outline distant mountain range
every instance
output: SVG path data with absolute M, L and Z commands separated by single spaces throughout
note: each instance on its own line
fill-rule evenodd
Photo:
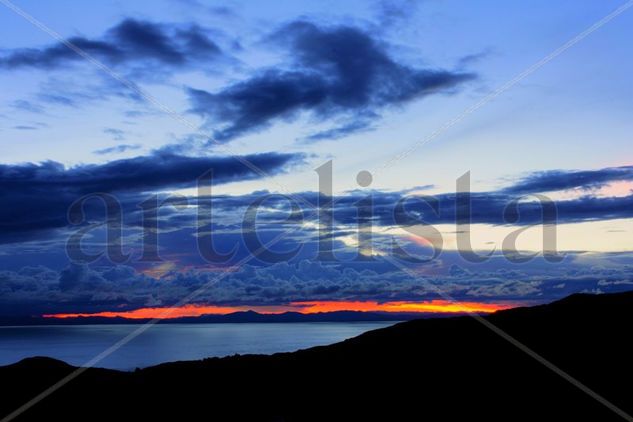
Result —
M 435 317 L 439 314 L 429 313 L 400 313 L 378 312 L 342 311 L 304 314 L 297 312 L 288 312 L 277 314 L 262 314 L 252 311 L 241 311 L 228 314 L 218 315 L 212 314 L 193 317 L 181 317 L 162 320 L 158 323 L 182 324 L 213 323 L 283 323 L 306 322 L 351 322 L 384 321 L 402 321 L 427 317 Z M 151 319 L 133 319 L 121 317 L 98 317 L 94 316 L 65 318 L 39 317 L 0 317 L 0 326 L 54 325 L 115 324 L 140 324 L 147 323 Z
M 321 421 L 325 420 L 374 421 L 426 420 L 433 421 L 613 421 L 632 420 L 633 398 L 630 387 L 633 376 L 633 344 L 630 340 L 633 317 L 633 292 L 606 295 L 575 295 L 548 305 L 500 311 L 478 320 L 467 316 L 413 320 L 363 334 L 340 343 L 289 353 L 235 356 L 197 361 L 169 363 L 129 372 L 90 368 L 25 412 L 19 420 L 57 420 L 70 421 L 101 420 L 140 420 Z M 0 416 L 8 414 L 76 369 L 62 362 L 47 358 L 33 358 L 0 368 Z

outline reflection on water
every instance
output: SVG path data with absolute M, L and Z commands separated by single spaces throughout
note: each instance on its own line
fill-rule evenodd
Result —
M 230 324 L 160 324 L 154 326 L 100 362 L 96 366 L 116 369 L 129 370 L 170 361 L 201 359 L 207 357 L 237 354 L 267 354 L 290 351 L 338 342 L 367 331 L 391 325 L 395 322 L 343 322 L 325 323 L 252 323 Z M 139 327 L 135 325 L 38 326 L 34 327 L 0 327 L 0 366 L 13 363 L 26 357 L 39 356 L 48 356 L 76 365 L 82 365 Z

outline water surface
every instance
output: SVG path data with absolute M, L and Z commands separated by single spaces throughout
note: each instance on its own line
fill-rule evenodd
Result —
M 310 347 L 335 343 L 358 335 L 364 332 L 394 324 L 390 322 L 259 323 L 185 324 L 161 324 L 155 325 L 94 366 L 125 370 L 154 365 L 165 362 L 181 360 L 194 360 L 209 357 L 239 354 L 266 354 L 293 351 Z M 81 366 L 141 326 L 136 324 L 124 325 L 31 326 L 27 327 L 0 327 L 0 365 L 10 364 L 27 357 L 46 356 L 62 360 L 73 365 Z

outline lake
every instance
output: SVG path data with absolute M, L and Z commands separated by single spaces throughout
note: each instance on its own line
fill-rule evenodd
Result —
M 156 324 L 93 366 L 124 370 L 131 370 L 172 361 L 201 359 L 207 357 L 218 357 L 236 354 L 270 354 L 278 352 L 288 352 L 320 345 L 332 344 L 368 331 L 393 325 L 394 321 L 384 322 L 339 322 L 291 323 Z M 18 327 L 0 327 L 0 365 L 10 364 L 27 357 L 46 356 L 62 360 L 73 365 L 81 366 L 141 326 L 137 324 L 121 325 L 32 326 Z

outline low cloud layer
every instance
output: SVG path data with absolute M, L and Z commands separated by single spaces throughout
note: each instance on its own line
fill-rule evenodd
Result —
M 441 298 L 437 290 L 459 301 L 480 301 L 494 303 L 532 304 L 554 300 L 579 291 L 598 293 L 623 291 L 633 287 L 633 266 L 620 266 L 616 268 L 583 267 L 539 274 L 527 274 L 518 269 L 474 272 L 454 266 L 440 274 L 415 276 L 391 268 L 385 271 L 367 268 L 338 267 L 317 262 L 303 261 L 295 264 L 280 263 L 267 267 L 244 266 L 216 283 L 219 273 L 202 270 L 177 271 L 168 273 L 159 279 L 140 273 L 130 266 L 119 266 L 107 268 L 71 265 L 58 272 L 42 266 L 24 267 L 19 271 L 0 271 L 0 305 L 3 312 L 0 316 L 22 316 L 72 312 L 124 311 L 145 307 L 168 306 L 176 304 L 184 297 L 205 285 L 210 286 L 196 297 L 195 303 L 231 306 L 284 305 L 294 302 L 326 300 L 355 301 L 423 301 Z
M 210 265 L 196 254 L 196 208 L 184 210 L 163 209 L 160 218 L 161 257 L 163 261 L 144 263 L 133 259 L 126 265 L 114 265 L 101 260 L 90 265 L 73 264 L 61 269 L 31 266 L 0 272 L 0 304 L 7 315 L 125 310 L 151 306 L 169 306 L 230 268 L 229 274 L 198 298 L 197 302 L 231 306 L 250 305 L 283 305 L 291 302 L 320 300 L 419 301 L 437 298 L 437 288 L 459 300 L 499 302 L 536 303 L 556 299 L 577 291 L 598 292 L 622 291 L 633 287 L 633 267 L 626 255 L 604 255 L 605 267 L 593 264 L 597 255 L 569 254 L 565 261 L 555 266 L 538 258 L 528 266 L 510 262 L 497 253 L 485 264 L 464 263 L 456 251 L 446 250 L 416 277 L 403 273 L 377 255 L 372 261 L 354 261 L 357 250 L 339 240 L 355 233 L 358 220 L 356 204 L 370 192 L 356 191 L 332 198 L 335 202 L 333 236 L 335 253 L 347 254 L 347 258 L 335 263 L 313 262 L 319 236 L 315 223 L 293 233 L 273 248 L 277 252 L 297 250 L 297 254 L 285 262 L 265 263 L 255 260 L 233 269 L 230 263 Z M 254 176 L 227 158 L 141 157 L 102 165 L 67 169 L 53 163 L 0 167 L 0 182 L 18 206 L 5 208 L 3 235 L 34 233 L 42 240 L 46 229 L 65 226 L 65 201 L 85 189 L 106 189 L 124 195 L 124 202 L 135 205 L 123 210 L 137 216 L 141 212 L 135 206 L 143 191 L 163 186 L 181 186 L 185 174 L 197 176 L 197 166 L 213 165 L 219 183 Z M 203 230 L 213 234 L 215 247 L 221 253 L 227 253 L 237 245 L 237 260 L 250 255 L 243 241 L 240 218 L 248 205 L 262 198 L 266 191 L 245 195 L 213 195 L 213 223 L 205 217 Z M 581 222 L 633 216 L 633 195 L 622 197 L 600 197 L 585 195 L 556 203 L 560 222 Z M 501 218 L 507 202 L 523 196 L 527 181 L 541 177 L 537 174 L 520 180 L 515 185 L 493 192 L 473 193 L 472 223 L 506 224 Z M 412 207 L 402 209 L 405 223 L 415 224 L 421 221 L 432 223 L 454 222 L 455 194 L 436 195 L 436 202 L 423 200 L 418 196 L 408 196 Z M 296 228 L 299 215 L 289 216 L 288 199 L 276 194 L 269 198 L 259 217 L 259 236 L 263 243 L 269 241 L 286 230 Z M 372 191 L 375 225 L 389 228 L 398 218 L 395 205 L 410 193 Z M 593 175 L 572 184 L 575 190 L 628 178 L 626 170 L 603 169 L 584 173 Z M 250 158 L 261 166 L 269 165 L 271 171 L 282 171 L 298 157 L 273 154 Z M 563 183 L 569 171 L 548 172 L 547 184 L 531 184 L 531 194 L 555 186 L 570 187 Z M 524 202 L 516 225 L 542 221 L 537 207 Z M 389 232 L 377 232 L 378 249 L 390 247 Z M 316 205 L 320 195 L 312 191 L 295 194 Z M 139 249 L 137 236 L 134 244 L 127 245 L 128 250 Z M 195 198 L 187 198 L 189 204 L 198 204 Z M 522 194 L 510 194 L 516 187 Z

